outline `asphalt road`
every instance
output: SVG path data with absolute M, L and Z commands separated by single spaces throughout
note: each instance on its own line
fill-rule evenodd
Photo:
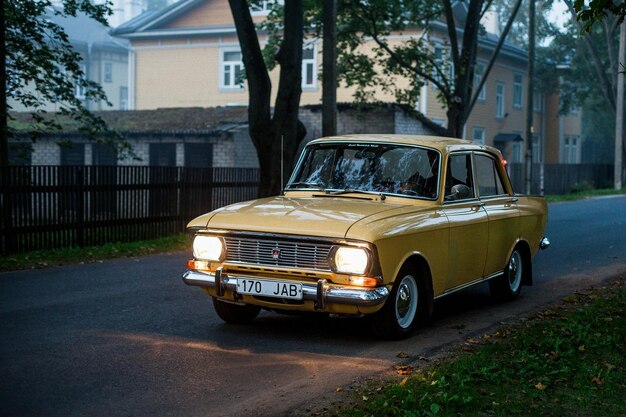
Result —
M 394 364 L 431 356 L 503 322 L 511 321 L 580 288 L 600 283 L 608 277 L 626 271 L 626 196 L 551 205 L 547 235 L 553 246 L 534 258 L 535 286 L 524 288 L 521 297 L 514 303 L 497 304 L 491 301 L 484 286 L 437 302 L 435 320 L 406 341 L 393 342 L 372 339 L 363 320 L 288 316 L 263 312 L 252 326 L 224 325 L 212 310 L 210 299 L 198 289 L 185 286 L 180 279 L 187 255 L 178 253 L 48 269 L 6 273 L 0 275 L 0 416 L 221 416 L 306 415 L 340 398 L 337 387 L 347 388 L 356 380 L 393 371 Z M 399 351 L 410 355 L 409 359 L 397 359 Z

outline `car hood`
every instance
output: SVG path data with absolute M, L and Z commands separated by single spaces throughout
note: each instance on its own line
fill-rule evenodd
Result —
M 398 208 L 398 205 L 377 201 L 366 201 L 362 199 L 331 197 L 288 198 L 284 196 L 273 197 L 233 204 L 199 217 L 190 222 L 188 227 L 207 227 L 213 229 L 240 230 L 284 234 L 292 234 L 338 238 L 343 238 L 354 224 L 368 217 Z

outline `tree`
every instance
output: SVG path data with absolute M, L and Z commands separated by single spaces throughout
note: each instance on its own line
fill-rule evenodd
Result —
M 612 15 L 618 19 L 617 23 L 619 26 L 626 16 L 626 1 L 616 2 L 612 0 L 592 0 L 586 5 L 584 0 L 575 0 L 572 6 L 575 13 L 577 20 L 583 24 L 583 31 L 589 32 L 594 25 L 594 24 L 602 22 L 606 20 L 606 18 Z
M 272 85 L 251 15 L 248 2 L 244 0 L 228 0 L 234 20 L 244 63 L 249 94 L 249 103 L 248 116 L 250 136 L 259 156 L 260 174 L 259 196 L 277 195 L 283 187 L 281 168 L 286 172 L 291 172 L 299 143 L 306 134 L 303 124 L 298 120 L 298 112 L 301 93 L 301 72 L 303 37 L 303 0 L 287 0 L 284 5 L 283 34 L 282 40 L 277 46 L 276 53 L 270 60 L 273 64 L 278 63 L 280 67 L 280 79 L 273 114 L 270 101 Z
M 0 58 L 6 66 L 0 68 L 1 86 L 0 119 L 2 120 L 0 146 L 0 166 L 8 165 L 8 141 L 13 132 L 8 125 L 11 107 L 7 101 L 13 100 L 30 109 L 34 127 L 33 140 L 42 133 L 62 129 L 61 119 L 72 119 L 79 124 L 80 129 L 99 141 L 113 145 L 123 152 L 130 152 L 130 146 L 116 133 L 108 129 L 104 121 L 87 110 L 82 100 L 75 96 L 76 87 L 82 89 L 86 100 L 106 100 L 106 95 L 97 83 L 87 80 L 80 66 L 81 56 L 73 50 L 67 35 L 62 28 L 51 20 L 49 16 L 74 17 L 80 12 L 107 26 L 106 18 L 111 12 L 109 7 L 110 3 L 96 4 L 89 0 L 61 0 L 61 7 L 54 7 L 52 0 L 4 0 L 2 5 L 3 29 L 2 49 L 0 49 Z M 51 102 L 60 104 L 60 119 L 46 113 L 45 106 Z
M 491 5 L 493 0 L 473 0 L 452 4 L 452 0 L 398 0 L 391 2 L 384 0 L 339 0 L 337 20 L 338 34 L 338 70 L 341 81 L 356 91 L 354 97 L 357 102 L 369 102 L 381 91 L 393 97 L 396 102 L 409 105 L 414 108 L 421 87 L 428 81 L 436 87 L 439 101 L 447 111 L 448 125 L 444 128 L 422 115 L 423 122 L 433 130 L 443 135 L 462 137 L 463 129 L 481 88 L 474 89 L 474 69 L 476 62 L 478 37 L 482 30 L 480 20 Z M 321 38 L 322 18 L 320 2 L 307 1 L 305 31 L 307 37 Z M 431 29 L 432 24 L 444 24 L 450 41 L 444 54 L 431 43 L 427 34 Z M 282 32 L 276 23 L 282 15 L 277 13 L 269 16 L 268 22 L 262 27 L 270 33 L 270 40 L 265 49 L 268 56 L 278 42 L 274 39 Z M 518 0 L 482 78 L 484 83 L 522 1 Z M 410 39 L 397 42 L 388 40 L 391 34 L 416 33 Z M 460 14 L 458 7 L 467 7 Z

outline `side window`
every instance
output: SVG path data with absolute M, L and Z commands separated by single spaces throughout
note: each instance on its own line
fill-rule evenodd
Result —
M 460 154 L 456 155 L 452 154 L 449 159 L 446 176 L 445 201 L 450 201 L 467 198 L 475 198 L 472 176 L 471 154 Z M 460 184 L 469 188 L 469 194 L 460 196 L 455 195 L 452 189 L 454 186 Z
M 498 172 L 495 159 L 485 155 L 475 154 L 476 171 L 479 193 L 480 197 L 486 197 L 506 194 L 502 181 Z

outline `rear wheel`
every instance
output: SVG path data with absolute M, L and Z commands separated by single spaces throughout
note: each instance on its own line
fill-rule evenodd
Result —
M 513 252 L 503 272 L 503 276 L 490 281 L 490 290 L 492 295 L 497 299 L 509 301 L 516 299 L 521 291 L 523 277 L 526 272 L 524 269 L 524 258 L 522 253 L 518 247 Z
M 427 307 L 427 299 L 429 292 L 423 277 L 418 277 L 416 273 L 407 267 L 403 267 L 397 277 L 391 292 L 383 308 L 376 313 L 373 317 L 372 323 L 373 331 L 378 336 L 389 339 L 399 339 L 408 337 L 417 325 L 426 318 L 428 309 Z
M 220 318 L 226 322 L 240 324 L 249 323 L 257 317 L 261 309 L 260 307 L 252 305 L 241 305 L 225 302 L 215 298 L 213 298 L 213 302 L 214 308 Z

